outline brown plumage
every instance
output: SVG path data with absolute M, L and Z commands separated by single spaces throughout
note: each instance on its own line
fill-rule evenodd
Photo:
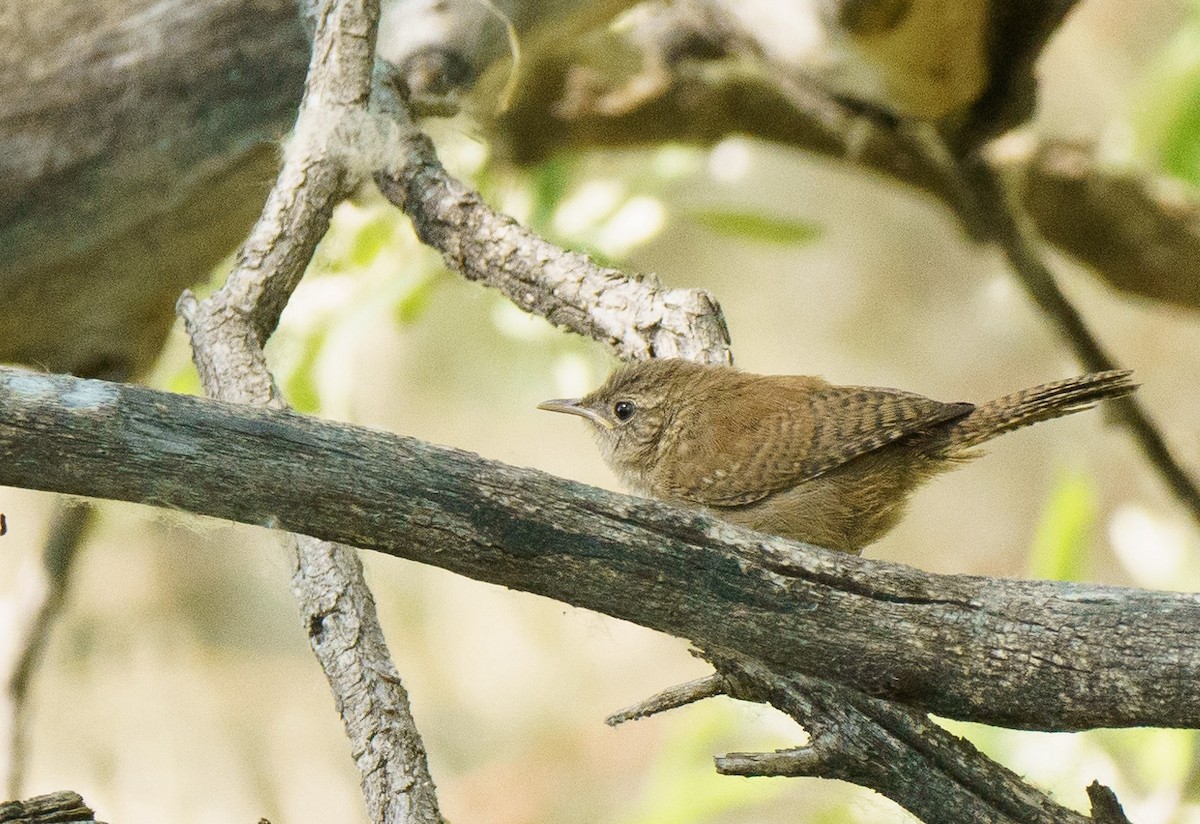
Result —
M 832 385 L 818 377 L 753 375 L 728 367 L 701 365 L 679 360 L 652 360 L 618 368 L 604 385 L 582 399 L 547 401 L 538 408 L 580 415 L 592 424 L 605 459 L 627 485 L 644 495 L 704 508 L 732 522 L 825 547 L 858 553 L 897 524 L 911 493 L 927 479 L 977 454 L 972 448 L 1007 431 L 1088 408 L 1100 400 L 1128 394 L 1136 388 L 1125 371 L 1100 372 L 1027 389 L 980 406 L 964 403 L 943 403 L 899 390 Z

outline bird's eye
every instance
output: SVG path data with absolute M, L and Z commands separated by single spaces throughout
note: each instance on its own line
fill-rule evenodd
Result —
M 622 400 L 616 402 L 613 407 L 614 414 L 619 421 L 628 421 L 634 414 L 637 408 L 633 401 Z

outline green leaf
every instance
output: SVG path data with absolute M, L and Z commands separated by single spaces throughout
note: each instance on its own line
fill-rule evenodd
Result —
M 1177 116 L 1168 128 L 1162 148 L 1162 161 L 1165 168 L 1169 173 L 1194 185 L 1200 185 L 1200 74 L 1197 74 L 1195 87 L 1188 91 L 1186 99 L 1180 107 Z
M 368 266 L 378 255 L 394 236 L 395 222 L 391 215 L 382 214 L 365 222 L 356 232 L 350 246 L 348 257 L 351 268 L 362 268 Z
M 1139 143 L 1172 175 L 1196 185 L 1200 185 L 1200 4 L 1195 4 L 1191 19 L 1180 27 L 1173 40 L 1154 61 L 1134 110 L 1136 131 Z
M 532 197 L 532 207 L 528 221 L 532 228 L 542 234 L 550 234 L 554 214 L 564 198 L 575 177 L 575 165 L 559 156 L 541 163 L 536 167 L 530 179 L 530 193 Z
M 717 233 L 736 238 L 776 244 L 803 245 L 811 243 L 821 236 L 821 227 L 810 222 L 734 210 L 703 209 L 686 211 L 686 216 L 693 221 Z
M 435 273 L 420 278 L 398 298 L 395 304 L 393 315 L 398 324 L 405 325 L 417 322 L 424 314 L 430 305 L 436 287 L 440 279 Z
M 314 414 L 320 410 L 321 404 L 320 392 L 315 377 L 317 362 L 325 342 L 328 330 L 324 326 L 305 337 L 301 343 L 299 357 L 284 382 L 284 390 L 289 403 L 299 413 Z
M 1086 571 L 1087 548 L 1098 514 L 1095 488 L 1089 476 L 1080 473 L 1068 473 L 1059 479 L 1048 500 L 1035 534 L 1029 562 L 1031 575 L 1040 579 L 1071 581 L 1084 579 Z

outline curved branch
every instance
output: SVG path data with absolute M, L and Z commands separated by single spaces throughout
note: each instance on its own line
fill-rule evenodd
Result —
M 1200 704 L 1192 687 L 1200 678 L 1200 595 L 1065 583 L 932 575 L 903 565 L 837 554 L 735 527 L 706 514 L 604 491 L 403 437 L 298 416 L 100 382 L 0 369 L 0 484 L 141 502 L 295 531 L 420 561 L 476 578 L 596 610 L 717 648 L 732 649 L 789 672 L 806 673 L 941 716 L 1027 729 L 1070 730 L 1102 726 L 1200 727 Z
M 586 255 L 554 246 L 511 218 L 492 210 L 479 195 L 451 176 L 439 162 L 429 139 L 414 131 L 404 141 L 405 161 L 398 171 L 375 176 L 382 194 L 409 214 L 420 240 L 443 253 L 447 267 L 496 289 L 525 310 L 542 316 L 559 326 L 607 344 L 622 359 L 673 357 L 712 363 L 730 363 L 729 334 L 715 297 L 701 289 L 665 289 L 652 276 L 634 277 L 612 268 L 599 266 Z

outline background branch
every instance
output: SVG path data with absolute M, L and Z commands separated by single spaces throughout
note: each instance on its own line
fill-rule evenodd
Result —
M 651 145 L 671 141 L 709 145 L 731 135 L 742 134 L 793 147 L 886 177 L 944 202 L 974 232 L 943 172 L 890 123 L 854 103 L 812 85 L 812 76 L 780 56 L 770 45 L 785 33 L 754 30 L 744 17 L 693 13 L 686 4 L 661 4 L 639 19 L 637 28 L 534 52 L 527 73 L 538 80 L 523 85 L 513 106 L 498 123 L 493 142 L 518 163 L 538 163 L 563 152 Z M 1091 267 L 1099 277 L 1125 292 L 1200 309 L 1193 272 L 1200 255 L 1200 202 L 1148 172 L 1099 162 L 1093 148 L 1051 138 L 1030 138 L 1021 150 L 988 157 L 1004 169 L 1007 179 L 1020 180 L 1020 204 L 1049 242 Z M 996 76 L 963 131 L 950 142 L 963 150 L 1027 117 L 1034 101 L 1033 66 L 1037 55 L 1075 2 L 998 4 L 1015 38 L 997 34 L 995 42 L 1014 49 L 1011 64 Z M 598 53 L 633 53 L 639 66 L 634 76 L 604 74 Z M 617 107 L 610 104 L 614 92 L 634 87 L 641 92 Z M 722 3 L 702 2 L 703 7 L 721 7 Z
M 28 564 L 21 568 L 15 586 L 19 605 L 10 631 L 15 638 L 10 659 L 6 661 L 1 679 L 6 686 L 3 707 L 5 716 L 0 728 L 5 730 L 7 741 L 3 785 L 7 797 L 14 799 L 20 796 L 28 754 L 27 735 L 30 690 L 34 675 L 46 651 L 52 630 L 62 613 L 77 554 L 95 519 L 95 509 L 87 502 L 63 499 L 57 502 L 38 563 Z
M 978 158 L 967 158 L 951 173 L 962 176 L 964 208 L 979 214 L 979 222 L 988 227 L 991 235 L 1003 250 L 1027 293 L 1056 326 L 1082 365 L 1091 372 L 1123 368 L 1105 349 L 1090 329 L 1079 312 L 1057 285 L 1053 274 L 1019 214 L 1013 208 L 1008 194 L 1001 180 L 990 166 Z M 1180 502 L 1186 506 L 1195 520 L 1200 521 L 1200 486 L 1172 454 L 1161 431 L 1135 394 L 1114 401 L 1112 408 L 1126 427 L 1148 462 L 1156 470 Z

